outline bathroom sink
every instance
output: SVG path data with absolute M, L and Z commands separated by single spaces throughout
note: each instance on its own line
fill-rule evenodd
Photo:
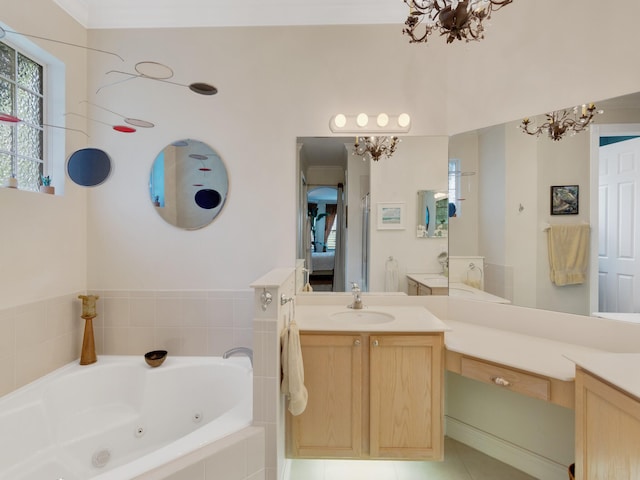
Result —
M 334 313 L 330 315 L 331 320 L 343 322 L 347 322 L 352 324 L 361 325 L 382 324 L 392 322 L 395 318 L 393 315 L 383 312 L 364 310 L 352 310 L 350 311 L 342 311 Z

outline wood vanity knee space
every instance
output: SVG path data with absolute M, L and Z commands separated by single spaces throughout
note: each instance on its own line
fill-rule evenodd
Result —
M 443 417 L 444 331 L 407 331 L 401 324 L 369 327 L 370 331 L 348 331 L 348 322 L 339 326 L 344 330 L 306 330 L 304 321 L 299 321 L 301 344 L 308 401 L 305 411 L 300 415 L 294 416 L 287 412 L 287 454 L 295 458 L 405 459 L 443 460 Z
M 575 365 L 570 356 L 591 354 L 598 351 L 592 348 L 536 336 L 459 321 L 446 320 L 452 331 L 446 332 L 446 369 L 455 373 L 525 395 L 572 409 L 575 405 Z
M 447 351 L 445 364 L 447 370 L 461 375 L 465 377 L 502 388 L 517 393 L 559 405 L 573 410 L 575 397 L 573 380 L 560 380 L 546 376 L 534 374 L 526 370 L 513 368 L 506 365 L 468 356 L 455 352 Z

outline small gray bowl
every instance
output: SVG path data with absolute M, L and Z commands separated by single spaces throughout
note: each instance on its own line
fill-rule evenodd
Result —
M 152 367 L 157 367 L 161 365 L 165 360 L 168 352 L 165 350 L 156 350 L 148 352 L 144 355 L 147 364 Z

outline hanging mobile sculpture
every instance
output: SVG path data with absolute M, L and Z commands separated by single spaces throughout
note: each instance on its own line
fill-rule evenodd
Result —
M 161 63 L 150 61 L 144 61 L 136 64 L 135 67 L 136 73 L 127 72 L 118 70 L 111 70 L 105 73 L 108 75 L 113 73 L 125 75 L 129 78 L 127 78 L 99 87 L 96 93 L 99 93 L 102 89 L 128 81 L 137 78 L 153 80 L 174 85 L 185 87 L 195 93 L 208 96 L 216 94 L 218 91 L 216 87 L 210 84 L 202 82 L 194 82 L 189 85 L 167 80 L 173 77 L 173 70 L 169 67 Z
M 84 100 L 79 103 L 86 103 L 95 107 L 101 109 L 118 116 L 122 118 L 127 124 L 142 128 L 152 128 L 156 125 L 154 123 L 144 120 L 130 117 L 126 117 L 114 111 L 93 103 L 86 100 Z
M 109 126 L 114 130 L 123 133 L 133 133 L 137 131 L 135 128 L 124 125 L 114 125 L 98 120 L 92 118 L 81 114 L 70 112 L 68 112 L 64 115 L 73 115 L 82 117 L 95 122 L 103 124 Z
M 0 39 L 4 38 L 8 34 L 20 35 L 25 37 L 38 39 L 74 47 L 81 48 L 91 51 L 110 55 L 114 56 L 118 58 L 124 62 L 124 59 L 119 55 L 113 52 L 93 48 L 86 46 L 73 43 L 30 34 L 23 33 L 15 31 L 9 30 L 0 26 Z

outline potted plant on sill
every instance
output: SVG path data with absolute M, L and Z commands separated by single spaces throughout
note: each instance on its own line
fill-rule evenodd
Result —
M 17 189 L 18 187 L 18 183 L 17 179 L 14 174 L 10 174 L 12 175 L 7 179 L 7 181 L 5 185 L 8 188 L 13 188 Z
M 55 187 L 51 185 L 51 180 L 50 176 L 41 176 L 42 186 L 41 184 L 39 188 L 40 192 L 50 194 L 55 194 Z

